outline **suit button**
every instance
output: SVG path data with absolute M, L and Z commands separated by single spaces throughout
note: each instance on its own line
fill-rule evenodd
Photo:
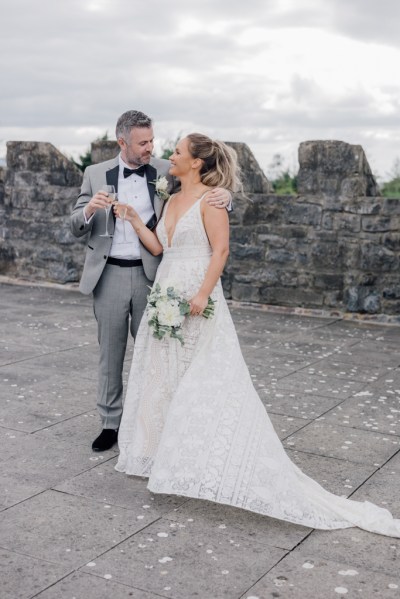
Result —
M 105 255 L 102 257 L 105 259 L 107 259 L 107 256 Z
M 83 230 L 84 228 L 84 226 L 80 226 L 80 230 Z

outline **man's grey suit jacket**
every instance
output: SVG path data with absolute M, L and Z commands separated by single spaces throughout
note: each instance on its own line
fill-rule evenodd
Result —
M 71 216 L 71 231 L 77 238 L 89 233 L 84 266 L 79 288 L 82 293 L 90 294 L 98 283 L 106 263 L 111 248 L 112 238 L 99 237 L 105 230 L 105 210 L 97 210 L 90 222 L 86 224 L 84 216 L 83 209 L 97 191 L 101 190 L 102 186 L 106 184 L 118 187 L 119 163 L 118 156 L 114 159 L 87 167 L 84 174 L 81 191 Z M 177 183 L 168 173 L 170 161 L 162 159 L 152 158 L 147 168 L 147 183 L 151 200 L 154 210 L 154 217 L 146 225 L 153 228 L 160 216 L 164 202 L 155 192 L 155 182 L 159 177 L 166 176 L 169 182 L 169 193 Z M 151 255 L 141 243 L 140 245 L 144 271 L 148 279 L 153 280 L 161 257 Z M 108 222 L 108 230 L 112 235 L 115 225 L 115 217 L 111 212 Z

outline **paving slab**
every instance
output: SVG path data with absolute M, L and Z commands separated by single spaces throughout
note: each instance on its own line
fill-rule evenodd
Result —
M 379 391 L 375 392 L 374 388 L 370 387 L 369 390 L 357 394 L 328 412 L 320 419 L 329 424 L 337 424 L 344 426 L 394 435 L 400 436 L 400 395 L 381 394 Z
M 399 571 L 399 562 L 400 540 L 370 533 L 356 528 L 350 528 L 341 530 L 325 531 L 315 530 L 303 542 L 300 548 L 294 552 L 299 551 L 303 554 L 312 555 L 338 562 L 344 563 L 378 573 L 383 573 L 396 578 L 400 582 Z M 372 595 L 369 588 L 370 596 Z
M 269 416 L 275 430 L 280 439 L 283 440 L 290 436 L 312 421 L 300 418 L 279 414 L 269 413 Z
M 4 434 L 1 428 L 1 446 L 7 445 L 5 452 L 8 458 L 1 462 L 2 493 L 0 495 L 0 510 L 8 507 L 46 490 L 69 477 L 79 474 L 112 457 L 112 453 L 108 452 L 101 456 L 93 454 L 90 447 L 83 448 L 74 444 L 57 442 L 53 439 L 45 439 L 29 435 L 23 437 L 17 433 Z M 10 448 L 15 448 L 15 456 L 10 456 Z
M 318 555 L 308 555 L 298 551 L 287 556 L 244 595 L 242 599 L 266 599 L 270 598 L 311 599 L 337 599 L 341 597 L 365 597 L 366 591 L 371 593 L 367 596 L 374 596 L 384 599 L 394 599 L 399 596 L 400 588 L 399 576 L 390 576 L 363 568 L 353 566 L 351 562 L 345 561 L 337 562 L 322 558 Z
M 343 459 L 358 463 L 367 464 L 382 465 L 400 449 L 400 439 L 375 432 L 370 432 L 327 423 L 323 421 L 316 421 L 308 425 L 288 438 L 284 443 L 286 447 L 321 455 Z
M 347 398 L 360 391 L 365 388 L 365 383 L 347 379 L 336 378 L 323 375 L 305 373 L 301 371 L 286 376 L 278 380 L 275 388 L 278 390 L 282 389 L 296 389 L 298 393 L 318 395 L 319 396 L 337 398 L 339 401 Z
M 320 484 L 329 491 L 338 495 L 348 497 L 373 474 L 377 471 L 377 467 L 369 464 L 362 464 L 351 462 L 347 460 L 333 458 L 295 450 L 286 450 L 291 459 L 301 470 Z
M 33 558 L 29 556 L 2 549 L 0 549 L 0 566 L 1 588 L 0 594 L 2 599 L 29 599 L 50 585 L 55 583 L 68 574 L 72 570 L 68 565 L 56 564 Z
M 35 437 L 40 438 L 57 440 L 72 444 L 85 446 L 89 448 L 94 440 L 101 431 L 101 423 L 97 411 L 92 410 L 51 425 L 47 427 L 40 429 L 33 433 Z
M 23 364 L 24 368 L 38 372 L 49 373 L 49 366 L 56 371 L 58 376 L 77 377 L 97 381 L 98 359 L 97 346 L 89 345 L 71 348 L 52 354 L 50 359 L 47 355 L 34 358 Z
M 376 504 L 389 510 L 394 514 L 400 514 L 400 474 L 398 469 L 394 469 L 389 462 L 375 473 L 363 484 L 361 488 L 352 495 L 352 499 L 362 501 L 366 500 Z
M 386 466 L 391 469 L 394 470 L 399 474 L 400 474 L 400 452 L 399 450 L 386 464 Z
M 400 366 L 400 355 L 398 351 L 387 351 L 389 352 L 379 351 L 379 358 L 377 358 L 378 348 L 371 346 L 366 347 L 356 344 L 350 348 L 342 348 L 337 351 L 334 357 L 335 360 L 349 362 L 363 366 L 367 365 L 371 367 L 378 362 L 383 366 L 390 366 L 396 368 Z
M 78 571 L 61 580 L 44 591 L 35 596 L 35 599 L 137 599 L 160 599 L 161 595 L 146 592 L 142 589 L 136 589 L 132 587 L 116 583 L 111 580 L 94 575 L 84 572 Z
M 98 467 L 68 479 L 54 488 L 60 491 L 73 495 L 84 497 L 106 504 L 119 506 L 135 512 L 138 521 L 142 521 L 143 525 L 155 520 L 164 514 L 184 504 L 188 499 L 184 497 L 154 494 L 147 490 L 147 479 L 142 477 L 128 476 L 115 470 L 116 457 L 104 463 L 99 462 Z M 101 457 L 105 457 L 110 452 L 104 452 Z
M 238 307 L 235 305 L 231 312 L 236 327 L 247 329 L 251 331 L 258 331 L 262 326 L 265 333 L 277 333 L 282 335 L 293 334 L 324 328 L 338 321 L 334 318 L 329 318 L 323 319 L 312 316 L 299 316 L 288 313 L 282 314 L 255 309 Z
M 78 377 L 64 377 L 54 374 L 46 380 L 42 380 L 29 384 L 24 387 L 6 383 L 4 390 L 5 403 L 7 408 L 0 417 L 0 426 L 11 428 L 28 432 L 33 432 L 86 412 L 93 408 L 93 397 L 96 385 L 86 380 L 84 385 Z
M 311 358 L 282 351 L 275 351 L 274 349 L 256 348 L 250 348 L 243 346 L 242 348 L 242 352 L 248 364 L 250 365 L 264 364 L 268 367 L 274 367 L 281 370 L 281 369 L 293 372 L 300 370 L 306 366 L 319 362 L 320 358 L 316 357 Z
M 0 547 L 53 563 L 76 568 L 81 566 L 95 558 L 143 528 L 143 520 L 138 520 L 134 511 L 59 492 L 47 491 L 0 513 Z
M 205 501 L 191 499 L 178 508 L 164 515 L 164 519 L 173 520 L 171 527 L 185 528 L 194 535 L 199 531 L 209 530 L 210 537 L 224 533 L 230 535 L 230 538 L 238 538 L 249 541 L 255 540 L 259 543 L 284 549 L 291 549 L 309 535 L 311 529 L 304 526 L 296 525 L 276 519 L 249 512 L 230 506 L 226 506 Z
M 306 357 L 310 359 L 314 358 L 317 359 L 324 358 L 333 355 L 341 349 L 342 349 L 345 344 L 339 343 L 318 342 L 311 336 L 307 339 L 302 336 L 297 338 L 289 339 L 284 338 L 276 342 L 273 347 L 274 350 L 280 352 L 284 352 L 288 354 L 293 354 Z
M 286 552 L 276 548 L 241 539 L 236 539 L 222 532 L 211 539 L 207 531 L 195 529 L 193 535 L 190 529 L 177 526 L 173 529 L 168 521 L 160 520 L 87 565 L 83 570 L 105 577 L 117 582 L 152 592 L 171 599 L 188 599 L 194 597 L 221 599 L 239 599 L 249 586 L 249 582 L 255 582 L 284 556 Z
M 332 377 L 367 383 L 374 382 L 395 370 L 394 366 L 383 366 L 379 364 L 361 365 L 338 360 L 333 357 L 329 359 L 325 358 L 312 365 L 302 369 L 302 373 L 310 376 L 327 377 Z
M 311 420 L 316 418 L 327 412 L 337 405 L 343 402 L 340 398 L 334 397 L 325 397 L 310 393 L 305 394 L 294 389 L 283 388 L 277 389 L 276 386 L 268 385 L 270 386 L 259 387 L 258 392 L 261 400 L 269 413 L 282 414 Z

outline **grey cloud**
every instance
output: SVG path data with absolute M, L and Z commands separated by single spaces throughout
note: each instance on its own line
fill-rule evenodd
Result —
M 400 46 L 399 33 L 400 11 L 400 3 L 396 0 L 329 0 L 328 4 L 330 5 L 332 12 L 332 28 L 346 34 L 351 37 L 360 39 L 369 42 L 377 42 L 398 47 Z

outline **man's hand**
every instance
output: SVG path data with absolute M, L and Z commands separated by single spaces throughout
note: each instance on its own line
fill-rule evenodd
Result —
M 215 188 L 209 193 L 208 193 L 205 201 L 210 205 L 219 208 L 227 208 L 231 202 L 232 198 L 231 194 L 228 190 L 221 188 Z
M 109 205 L 113 200 L 109 197 L 107 193 L 103 191 L 99 191 L 93 196 L 84 209 L 87 220 L 99 209 L 103 209 L 109 206 Z

